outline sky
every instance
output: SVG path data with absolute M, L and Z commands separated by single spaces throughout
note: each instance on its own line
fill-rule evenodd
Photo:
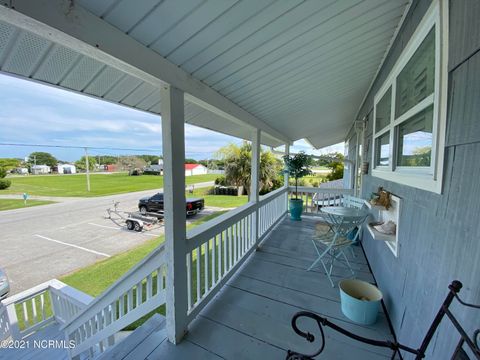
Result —
M 147 113 L 61 89 L 6 75 L 0 74 L 0 87 L 1 91 L 0 102 L 0 143 L 41 144 L 57 146 L 68 146 L 91 147 L 89 155 L 161 154 L 161 120 L 160 116 Z M 242 143 L 240 139 L 186 124 L 185 129 L 186 157 L 199 160 L 211 158 L 219 148 L 230 143 Z M 48 148 L 37 146 L 24 147 L 7 145 L 0 145 L 0 158 L 9 157 L 24 158 L 34 151 L 44 151 L 52 153 L 58 160 L 75 161 L 83 155 L 83 149 Z M 315 151 L 303 140 L 295 142 L 292 152 L 302 151 L 318 154 L 336 151 L 343 152 L 344 148 L 343 143 L 320 150 Z M 135 151 L 102 149 L 101 148 L 139 149 Z

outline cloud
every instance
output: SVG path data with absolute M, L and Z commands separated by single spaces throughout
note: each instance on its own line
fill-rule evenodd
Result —
M 162 147 L 161 124 L 161 116 L 147 113 L 72 92 L 10 76 L 0 75 L 0 87 L 7 90 L 0 100 L 0 123 L 2 127 L 0 134 L 0 142 L 7 143 L 40 144 L 63 146 L 93 147 L 92 152 L 99 154 L 119 154 L 123 151 L 106 150 L 97 148 L 122 148 L 151 149 L 157 151 Z M 186 156 L 200 159 L 209 158 L 221 147 L 231 143 L 241 143 L 241 139 L 236 138 L 191 125 L 185 124 L 185 134 Z M 295 143 L 291 150 L 293 152 L 303 151 L 318 155 L 337 151 L 343 153 L 344 148 L 343 143 L 319 150 L 313 150 L 311 146 L 301 139 Z M 73 161 L 82 156 L 83 150 L 52 148 L 45 148 L 41 150 L 51 152 L 61 159 Z M 22 147 L 10 147 L 0 146 L 0 157 L 13 156 L 22 158 L 33 149 Z M 122 153 L 129 153 L 125 149 Z
M 0 88 L 9 89 L 0 100 L 0 123 L 2 127 L 0 142 L 7 143 L 40 144 L 60 146 L 85 146 L 99 148 L 122 148 L 151 149 L 157 151 L 162 147 L 161 124 L 162 117 L 49 86 L 8 76 L 0 75 Z M 220 147 L 232 142 L 239 142 L 239 139 L 187 124 L 185 130 L 186 155 L 190 157 L 208 158 Z M 73 150 L 54 148 L 41 150 L 49 151 L 66 160 L 75 160 L 83 154 L 83 149 Z M 0 146 L 0 157 L 10 156 L 23 157 L 34 148 Z M 122 151 L 94 150 L 97 154 L 106 153 L 117 154 Z

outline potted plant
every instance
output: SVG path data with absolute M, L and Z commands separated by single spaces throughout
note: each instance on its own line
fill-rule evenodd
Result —
M 298 179 L 305 176 L 309 175 L 313 172 L 310 169 L 312 162 L 311 156 L 307 155 L 303 152 L 299 152 L 299 153 L 292 156 L 286 155 L 283 157 L 285 165 L 285 172 L 295 179 L 295 198 L 290 198 L 289 202 L 289 206 L 290 216 L 292 220 L 299 221 L 301 220 L 301 215 L 303 211 L 303 200 L 298 198 Z

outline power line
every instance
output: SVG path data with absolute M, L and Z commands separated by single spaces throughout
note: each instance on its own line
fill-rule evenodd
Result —
M 105 147 L 83 146 L 58 145 L 35 144 L 8 143 L 0 143 L 0 146 L 12 146 L 35 147 L 59 148 L 84 149 L 87 148 L 87 149 L 108 150 L 113 150 L 132 151 L 155 152 L 162 152 L 162 149 L 153 149 L 131 148 L 127 148 Z

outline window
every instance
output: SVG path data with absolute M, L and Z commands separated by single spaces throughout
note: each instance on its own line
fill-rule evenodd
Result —
M 440 193 L 442 182 L 445 131 L 447 74 L 447 32 L 447 15 L 441 0 L 434 1 L 394 66 L 387 79 L 376 95 L 374 101 L 374 143 L 372 175 L 392 181 L 423 189 Z

